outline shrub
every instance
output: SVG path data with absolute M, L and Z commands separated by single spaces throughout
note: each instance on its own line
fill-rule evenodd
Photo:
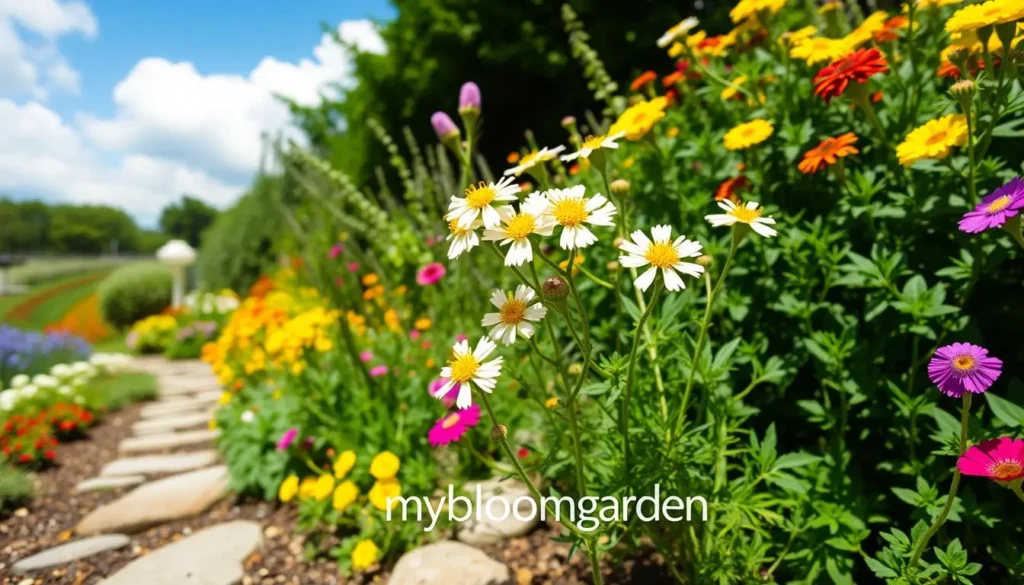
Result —
M 3 461 L 0 461 L 0 511 L 7 510 L 14 507 L 31 498 L 35 492 L 31 477 L 26 473 Z
M 169 269 L 162 265 L 153 263 L 127 265 L 112 272 L 99 286 L 100 307 L 105 320 L 113 326 L 121 328 L 128 327 L 137 321 L 160 312 L 170 305 L 172 278 Z

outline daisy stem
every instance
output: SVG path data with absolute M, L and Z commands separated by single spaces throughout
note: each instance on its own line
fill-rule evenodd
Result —
M 1018 482 L 1011 487 L 1012 491 L 1016 494 L 1021 501 L 1024 502 L 1024 492 L 1021 486 Z
M 939 514 L 914 548 L 908 564 L 909 569 L 916 570 L 927 545 L 945 522 L 953 506 L 958 490 L 961 477 L 960 471 L 957 467 L 954 472 L 949 494 L 943 507 Z M 958 456 L 963 454 L 966 448 L 971 397 L 970 392 L 965 392 L 963 396 L 963 403 L 961 419 L 961 436 L 958 451 Z
M 660 295 L 663 287 L 662 281 L 658 280 L 650 302 L 645 309 L 636 328 L 633 339 L 627 373 L 627 377 L 620 417 L 620 431 L 623 435 L 624 455 L 624 467 L 627 474 L 629 473 L 629 434 L 628 423 L 630 411 L 632 390 L 635 382 L 635 371 L 640 339 L 644 332 L 645 326 Z
M 974 205 L 978 203 L 978 198 L 976 189 L 975 170 L 976 165 L 975 160 L 975 145 L 973 132 L 975 131 L 969 104 L 966 108 L 965 116 L 968 129 L 967 133 L 968 145 L 968 174 L 967 181 L 971 204 Z

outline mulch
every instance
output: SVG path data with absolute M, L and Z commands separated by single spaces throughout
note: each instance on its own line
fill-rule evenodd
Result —
M 73 539 L 72 529 L 81 518 L 98 507 L 115 499 L 133 488 L 75 493 L 74 488 L 79 481 L 96 476 L 104 464 L 118 457 L 117 446 L 122 439 L 131 435 L 131 424 L 138 420 L 141 406 L 137 405 L 106 416 L 101 424 L 91 430 L 88 439 L 60 445 L 58 449 L 58 465 L 37 474 L 37 496 L 29 505 L 0 520 L 0 585 L 94 585 L 137 558 L 208 526 L 237 519 L 257 521 L 264 527 L 264 547 L 245 561 L 242 585 L 362 585 L 387 583 L 389 574 L 386 567 L 352 582 L 340 579 L 334 560 L 326 558 L 307 559 L 305 538 L 295 528 L 297 520 L 295 507 L 247 498 L 226 498 L 200 516 L 167 523 L 133 535 L 131 544 L 123 549 L 101 553 L 71 564 L 28 575 L 13 575 L 9 566 L 15 561 Z M 555 533 L 544 525 L 528 535 L 481 549 L 492 557 L 507 564 L 517 585 L 582 585 L 591 583 L 587 561 L 580 552 L 568 560 L 569 544 L 552 540 Z M 670 583 L 654 556 L 605 568 L 605 582 L 609 584 L 649 584 Z

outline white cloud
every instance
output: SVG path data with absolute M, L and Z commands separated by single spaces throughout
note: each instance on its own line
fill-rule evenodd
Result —
M 80 1 L 60 2 L 56 0 L 0 0 L 0 95 L 15 96 L 31 96 L 38 99 L 46 98 L 47 86 L 78 93 L 78 74 L 60 53 L 57 47 L 59 37 L 70 34 L 80 34 L 92 39 L 97 34 L 98 24 L 88 5 Z

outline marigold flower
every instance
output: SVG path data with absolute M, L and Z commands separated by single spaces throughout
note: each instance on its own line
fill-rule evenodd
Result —
M 371 463 L 369 471 L 372 476 L 378 480 L 391 479 L 396 477 L 401 465 L 400 460 L 395 454 L 389 451 L 384 451 L 375 456 Z
M 790 50 L 790 57 L 803 60 L 809 65 L 814 65 L 821 62 L 830 62 L 843 57 L 854 50 L 854 46 L 846 39 L 835 39 L 823 37 L 810 37 L 795 43 Z
M 356 461 L 356 455 L 354 451 L 350 450 L 346 450 L 340 454 L 333 464 L 333 471 L 337 479 L 342 479 L 347 475 L 354 465 Z
M 357 499 L 360 492 L 358 487 L 352 480 L 346 480 L 338 485 L 334 492 L 332 500 L 332 507 L 337 511 L 342 512 Z
M 685 80 L 685 76 L 683 72 L 677 70 L 667 75 L 662 78 L 662 83 L 665 88 L 671 88 L 677 84 Z
M 649 70 L 641 74 L 633 80 L 630 87 L 634 91 L 639 91 L 649 84 L 654 82 L 658 77 L 656 72 Z
M 821 69 L 814 79 L 815 88 L 814 93 L 829 103 L 832 98 L 841 95 L 852 80 L 863 85 L 872 75 L 888 72 L 888 63 L 877 48 L 869 49 L 860 49 L 840 59 Z
M 693 263 L 683 261 L 684 258 L 695 258 L 701 255 L 702 247 L 700 243 L 688 239 L 682 235 L 674 240 L 671 239 L 671 227 L 667 225 L 659 225 L 652 228 L 650 238 L 639 229 L 631 234 L 631 239 L 620 244 L 619 249 L 626 254 L 619 257 L 620 264 L 627 268 L 650 267 L 634 280 L 635 286 L 642 291 L 646 291 L 654 281 L 660 271 L 667 290 L 676 291 L 685 289 L 685 283 L 679 274 L 698 277 L 705 271 L 703 267 Z
M 928 375 L 932 382 L 944 393 L 951 397 L 960 398 L 965 392 L 984 393 L 995 381 L 1001 373 L 1003 363 L 1000 359 L 988 356 L 988 349 L 969 343 L 954 343 L 937 349 L 928 366 Z
M 740 75 L 730 82 L 729 86 L 724 89 L 720 94 L 721 99 L 726 101 L 740 97 L 740 89 L 748 80 L 748 75 Z
M 828 137 L 821 141 L 819 145 L 805 153 L 803 159 L 798 165 L 798 169 L 805 174 L 815 173 L 826 167 L 836 163 L 840 158 L 859 153 L 858 149 L 853 146 L 859 138 L 853 133 L 849 132 L 836 137 Z
M 929 159 L 941 160 L 949 155 L 953 147 L 965 144 L 967 140 L 968 127 L 965 116 L 961 114 L 952 114 L 930 121 L 910 132 L 903 142 L 896 149 L 897 156 L 901 165 L 908 166 L 920 160 Z
M 952 33 L 961 33 L 999 24 L 1011 22 L 1024 18 L 1024 5 L 1018 0 L 990 0 L 984 3 L 968 5 L 960 9 L 949 18 L 945 25 L 945 31 Z
M 962 3 L 965 0 L 915 0 L 918 7 L 921 8 L 936 8 L 950 6 Z
M 730 17 L 734 23 L 739 23 L 762 12 L 773 14 L 777 13 L 786 4 L 787 0 L 740 0 L 730 11 Z
M 385 479 L 375 482 L 368 494 L 368 498 L 373 506 L 382 511 L 385 511 L 398 504 L 398 499 L 401 495 L 401 485 L 396 479 Z
M 969 449 L 958 459 L 957 468 L 963 475 L 989 478 L 1005 486 L 1014 481 L 1024 478 L 1024 440 L 1007 437 L 985 441 Z
M 627 139 L 633 141 L 641 139 L 648 133 L 655 123 L 665 117 L 664 109 L 669 105 L 666 97 L 659 97 L 648 101 L 642 100 L 626 109 L 610 127 L 609 134 L 613 135 L 624 134 Z
M 335 484 L 335 479 L 333 475 L 329 474 L 322 474 L 317 480 L 313 494 L 313 498 L 318 501 L 323 501 L 330 497 L 334 490 Z
M 352 569 L 356 571 L 363 571 L 367 569 L 377 562 L 379 555 L 379 550 L 373 541 L 367 539 L 359 542 L 354 548 L 351 554 Z
M 852 31 L 844 39 L 851 44 L 851 48 L 854 48 L 872 40 L 875 35 L 883 30 L 888 17 L 887 13 L 883 11 L 876 11 L 867 17 Z
M 756 119 L 749 122 L 740 124 L 729 130 L 724 137 L 724 145 L 729 150 L 742 150 L 761 143 L 768 139 L 773 134 L 774 128 L 771 122 L 763 119 Z
M 737 202 L 741 201 L 737 193 L 744 191 L 749 190 L 749 182 L 745 176 L 739 174 L 739 176 L 727 179 L 721 183 L 717 189 L 714 197 L 715 201 L 719 201 L 727 199 Z
M 777 231 L 770 226 L 775 224 L 775 219 L 768 217 L 762 217 L 763 211 L 756 202 L 750 201 L 744 204 L 742 202 L 736 203 L 728 199 L 717 202 L 720 207 L 727 212 L 723 214 L 712 214 L 704 217 L 713 227 L 732 226 L 738 223 L 747 225 L 756 233 L 764 237 L 771 237 L 777 235 Z
M 308 476 L 303 478 L 298 487 L 298 495 L 300 499 L 304 500 L 312 498 L 316 491 L 316 487 L 318 478 L 314 476 Z
M 546 315 L 547 309 L 539 302 L 533 289 L 520 283 L 513 294 L 508 293 L 496 288 L 492 293 L 490 301 L 499 311 L 485 314 L 482 320 L 482 326 L 491 328 L 489 334 L 493 340 L 502 342 L 506 346 L 515 342 L 517 336 L 528 340 L 535 334 L 535 328 L 533 324 L 538 322 Z
M 1003 227 L 1008 219 L 1018 216 L 1024 209 L 1024 180 L 1018 177 L 1013 179 L 986 196 L 974 210 L 965 214 L 959 223 L 959 229 L 966 233 L 978 233 L 988 229 Z
M 468 409 L 451 412 L 438 420 L 428 433 L 428 442 L 435 447 L 450 444 L 457 441 L 480 421 L 480 409 L 478 405 L 472 405 Z

